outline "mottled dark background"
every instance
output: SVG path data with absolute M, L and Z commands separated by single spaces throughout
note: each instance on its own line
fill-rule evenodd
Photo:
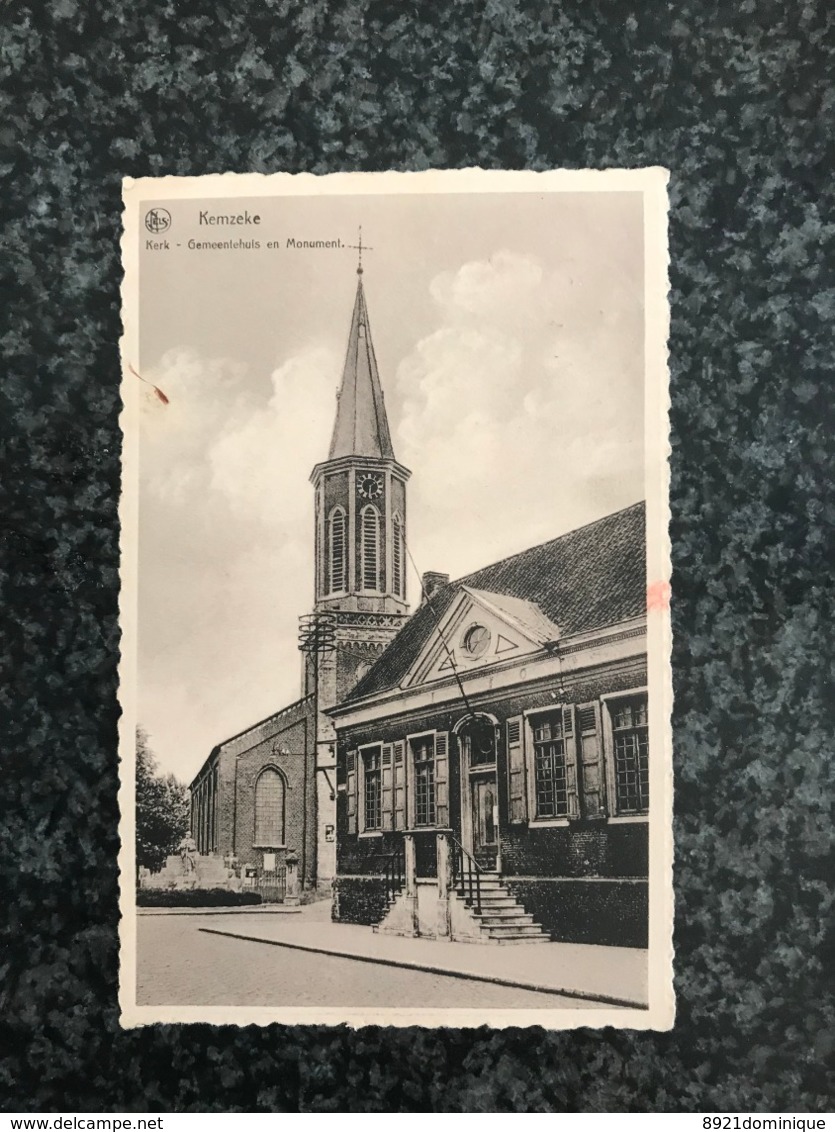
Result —
M 51 0 L 5 5 L 0 29 L 2 186 L 3 499 L 2 870 L 2 1107 L 27 1110 L 821 1110 L 831 1106 L 833 1052 L 831 806 L 832 413 L 824 368 L 833 347 L 833 6 L 825 0 L 654 3 L 337 0 Z M 121 1033 L 117 1023 L 116 732 L 120 179 L 125 174 L 450 167 L 638 166 L 649 162 L 671 169 L 673 476 L 678 1021 L 673 1033 L 418 1031 L 164 1027 Z

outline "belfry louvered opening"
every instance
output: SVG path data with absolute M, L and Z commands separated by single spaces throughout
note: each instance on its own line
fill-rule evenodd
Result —
M 397 512 L 393 519 L 392 566 L 392 592 L 398 597 L 404 597 L 404 536 L 401 516 Z
M 346 588 L 346 519 L 345 512 L 340 506 L 331 511 L 329 522 L 329 593 L 343 593 Z
M 365 506 L 361 513 L 361 555 L 362 589 L 375 591 L 379 589 L 379 569 L 380 555 L 379 538 L 380 518 L 377 509 L 372 506 Z

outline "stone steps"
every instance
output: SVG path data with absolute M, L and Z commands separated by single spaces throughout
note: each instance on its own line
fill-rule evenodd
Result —
M 493 944 L 528 944 L 549 942 L 550 937 L 516 899 L 503 882 L 499 874 L 491 871 L 481 873 L 479 877 L 478 895 L 480 900 L 480 911 L 475 911 L 477 889 L 473 886 L 470 910 L 474 918 L 479 924 L 482 935 Z M 470 886 L 458 884 L 455 890 L 461 899 L 469 900 Z
M 488 896 L 482 893 L 481 902 L 481 907 L 496 908 L 496 909 L 517 907 L 517 902 L 511 895 L 507 894 Z M 473 904 L 476 904 L 474 899 Z
M 476 914 L 483 926 L 488 928 L 520 925 L 529 926 L 535 926 L 533 918 L 530 914 L 524 913 L 519 913 L 512 910 L 508 910 L 508 914 L 501 916 L 493 914 L 477 913 Z
M 494 918 L 502 920 L 507 920 L 521 915 L 533 919 L 518 903 L 496 906 L 486 905 L 483 901 L 481 909 L 475 913 L 483 918 Z
M 491 926 L 487 928 L 487 934 L 493 939 L 519 940 L 524 938 L 546 942 L 548 938 L 539 924 L 532 923 L 523 925 L 503 925 Z

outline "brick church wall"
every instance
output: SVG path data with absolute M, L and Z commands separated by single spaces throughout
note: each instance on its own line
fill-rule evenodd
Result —
M 314 880 L 316 865 L 316 790 L 312 700 L 306 699 L 220 745 L 209 759 L 218 758 L 217 828 L 217 853 L 223 856 L 234 856 L 243 864 L 261 864 L 263 852 L 253 845 L 255 829 L 255 785 L 260 774 L 267 766 L 275 767 L 282 775 L 285 787 L 284 802 L 285 846 L 299 855 L 299 874 L 305 886 Z
M 311 804 L 304 796 L 313 792 L 314 787 L 310 773 L 306 774 L 306 721 L 302 720 L 277 732 L 250 750 L 240 755 L 237 760 L 237 809 L 236 854 L 241 861 L 255 863 L 258 854 L 253 845 L 255 822 L 254 800 L 256 783 L 261 772 L 268 767 L 275 767 L 282 774 L 285 784 L 285 846 L 301 855 L 304 849 L 305 825 L 305 803 Z M 292 753 L 285 755 L 276 752 L 276 748 L 286 747 Z

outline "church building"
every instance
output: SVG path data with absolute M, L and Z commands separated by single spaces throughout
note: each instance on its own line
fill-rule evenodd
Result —
M 315 610 L 301 619 L 302 678 L 301 699 L 216 746 L 191 783 L 192 828 L 200 853 L 232 858 L 258 876 L 280 869 L 289 852 L 298 857 L 298 874 L 303 887 L 328 886 L 335 876 L 336 780 L 335 731 L 327 710 L 346 697 L 407 621 L 405 542 L 407 526 L 406 485 L 411 473 L 395 459 L 370 327 L 360 262 L 355 300 L 331 443 L 327 458 L 313 468 L 315 564 Z

